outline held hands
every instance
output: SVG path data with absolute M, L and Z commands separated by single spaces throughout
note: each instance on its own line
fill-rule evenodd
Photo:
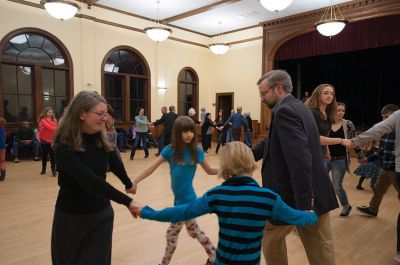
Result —
M 136 194 L 137 186 L 137 185 L 133 180 L 132 185 L 132 187 L 128 189 L 125 189 L 126 193 Z
M 131 214 L 134 218 L 141 217 L 141 213 L 143 208 L 143 205 L 139 203 L 134 201 L 135 200 L 132 200 L 128 208 Z
M 341 145 L 342 145 L 350 149 L 354 149 L 355 147 L 354 143 L 349 139 L 342 139 L 341 141 Z

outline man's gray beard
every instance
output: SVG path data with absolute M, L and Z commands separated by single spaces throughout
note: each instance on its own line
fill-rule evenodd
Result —
M 276 102 L 272 103 L 265 103 L 265 104 L 271 111 L 273 109 L 276 104 Z

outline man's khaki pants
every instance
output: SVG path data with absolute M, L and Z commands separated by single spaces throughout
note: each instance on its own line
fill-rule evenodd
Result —
M 310 265 L 335 265 L 335 258 L 334 245 L 330 223 L 330 219 L 329 212 L 319 217 L 318 223 L 314 225 L 303 227 L 297 227 L 298 232 L 306 252 Z M 275 226 L 268 222 L 264 230 L 263 241 L 263 251 L 266 262 L 267 265 L 288 265 L 286 237 L 293 229 L 292 225 Z

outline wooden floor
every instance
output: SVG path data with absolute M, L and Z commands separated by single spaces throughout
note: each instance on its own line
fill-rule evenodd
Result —
M 54 204 L 58 190 L 57 179 L 48 174 L 40 175 L 40 162 L 22 161 L 18 164 L 8 163 L 6 180 L 0 184 L 0 265 L 16 265 L 23 264 L 42 265 L 51 264 L 50 253 L 50 236 Z M 396 245 L 396 221 L 400 207 L 392 186 L 384 198 L 378 218 L 370 218 L 360 215 L 355 209 L 348 218 L 339 218 L 339 209 L 330 213 L 335 240 L 336 260 L 338 265 L 386 265 L 397 264 L 394 260 Z M 132 218 L 126 208 L 113 203 L 115 214 L 112 265 L 154 265 L 161 261 L 165 245 L 165 234 L 168 224 Z M 156 172 L 140 184 L 135 200 L 146 203 L 156 208 L 170 206 L 173 200 L 170 188 L 170 181 L 168 164 L 164 162 Z M 180 236 L 178 247 L 171 264 L 192 265 L 200 265 L 205 263 L 206 255 L 198 243 L 183 230 Z M 359 191 L 355 189 L 357 178 L 346 175 L 345 185 L 352 207 L 367 204 L 373 194 L 365 182 L 366 191 Z M 128 173 L 132 179 L 155 160 L 154 156 L 144 160 L 142 151 L 138 151 L 134 161 L 130 161 L 128 152 L 122 154 Z M 288 238 L 289 263 L 298 265 L 308 264 L 302 245 L 298 237 L 292 233 Z M 203 170 L 199 167 L 194 183 L 198 195 L 218 184 L 222 181 L 214 176 L 207 176 Z M 198 218 L 199 225 L 216 245 L 218 228 L 217 219 L 213 214 Z M 108 181 L 121 190 L 124 188 L 115 176 L 109 175 Z M 213 166 L 218 166 L 218 156 L 212 153 L 207 158 Z M 255 178 L 260 181 L 260 169 L 258 169 Z M 156 153 L 155 148 L 149 153 Z

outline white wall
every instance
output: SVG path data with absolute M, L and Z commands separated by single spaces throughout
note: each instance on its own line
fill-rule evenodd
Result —
M 255 84 L 261 75 L 262 51 L 262 40 L 258 40 L 251 42 L 235 45 L 227 53 L 222 56 L 214 56 L 212 59 L 212 72 L 213 86 L 215 93 L 230 92 L 234 92 L 234 107 L 242 106 L 244 112 L 250 111 L 252 119 L 260 120 L 260 99 L 257 85 Z M 208 99 L 214 102 L 215 100 L 215 95 L 214 98 Z

